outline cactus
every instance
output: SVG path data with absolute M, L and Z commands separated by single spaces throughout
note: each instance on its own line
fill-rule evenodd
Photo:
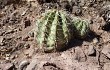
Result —
M 66 46 L 70 40 L 71 39 L 71 35 L 70 33 L 71 33 L 70 31 L 68 22 L 67 17 L 64 11 L 54 10 L 51 10 L 47 11 L 47 13 L 44 13 L 43 17 L 42 17 L 38 20 L 37 21 L 37 33 L 36 38 L 38 46 L 42 49 L 43 47 L 44 49 L 44 51 L 47 52 L 51 52 L 55 50 L 60 50 Z
M 84 20 L 83 20 L 79 18 L 73 17 L 72 19 L 72 16 L 69 16 L 66 14 L 67 13 L 61 10 L 57 10 L 53 9 L 51 10 L 49 10 L 42 15 L 38 20 L 37 18 L 37 22 L 36 25 L 37 25 L 35 29 L 37 43 L 41 50 L 42 48 L 44 52 L 49 52 L 62 50 L 68 43 L 70 40 L 74 38 L 74 36 L 82 39 L 86 37 L 89 31 L 89 25 L 88 21 Z
M 79 18 L 74 18 L 72 22 L 72 24 L 74 28 L 74 32 L 77 38 L 81 38 L 82 39 L 86 37 L 89 31 L 89 22 L 85 20 L 83 20 Z

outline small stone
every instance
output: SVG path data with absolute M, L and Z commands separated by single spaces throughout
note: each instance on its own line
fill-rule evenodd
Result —
M 6 65 L 5 69 L 8 70 L 13 70 L 14 69 L 14 65 L 9 63 L 9 64 Z
M 0 64 L 0 70 L 15 70 L 15 68 L 14 64 L 10 63 L 5 63 L 7 64 L 2 63 L 4 64 Z
M 61 0 L 60 4 L 61 2 L 61 7 L 67 11 L 70 11 L 71 13 L 72 8 L 69 2 L 65 0 Z
M 22 38 L 23 41 L 28 41 L 29 36 L 27 35 L 23 37 Z
M 110 57 L 110 45 L 106 45 L 108 46 L 104 46 L 102 50 L 102 53 L 105 54 L 109 59 Z
M 72 12 L 74 14 L 77 16 L 81 15 L 82 13 L 82 11 L 80 7 L 76 6 L 74 6 Z
M 10 58 L 9 57 L 5 57 L 5 60 L 9 60 Z
M 4 45 L 3 44 L 4 37 L 2 36 L 0 36 L 0 45 Z
M 100 13 L 101 17 L 102 15 L 103 17 L 106 22 L 110 22 L 110 5 L 106 5 L 103 7 L 102 8 L 100 11 L 101 11 Z
M 10 60 L 10 54 L 6 54 L 5 57 L 6 55 L 5 59 L 7 60 Z
M 27 49 L 30 48 L 30 44 L 26 44 L 23 46 Z
M 0 18 L 4 16 L 5 14 L 5 12 L 0 12 Z
M 16 49 L 18 50 L 22 48 L 24 48 L 24 43 L 22 42 L 16 44 Z
M 10 58 L 11 60 L 14 59 L 15 59 L 15 55 L 12 55 Z
M 35 70 L 36 67 L 38 63 L 37 60 L 33 59 L 35 60 L 32 60 L 32 61 L 26 69 L 27 70 Z
M 34 37 L 34 32 L 32 31 L 30 31 L 29 34 L 30 37 Z
M 89 56 L 93 56 L 96 55 L 96 49 L 95 51 L 94 46 L 90 45 L 88 49 L 88 54 Z
M 80 1 L 79 6 L 83 7 L 85 4 L 85 0 L 80 0 L 81 2 Z
M 14 30 L 11 29 L 7 31 L 6 34 L 14 33 Z
M 76 47 L 75 50 L 75 60 L 77 60 L 79 62 L 85 62 L 86 60 L 86 56 L 82 49 L 78 47 Z
M 93 41 L 94 45 L 95 44 L 99 42 L 97 38 L 94 38 Z
M 30 64 L 30 62 L 26 60 L 25 60 L 21 62 L 19 66 L 19 70 L 24 70 L 25 67 L 28 67 L 26 66 Z
M 28 38 L 28 41 L 33 41 L 35 39 L 33 38 Z
M 24 51 L 24 54 L 28 57 L 32 57 L 33 53 L 34 53 L 34 49 L 32 47 L 30 48 L 29 49 Z

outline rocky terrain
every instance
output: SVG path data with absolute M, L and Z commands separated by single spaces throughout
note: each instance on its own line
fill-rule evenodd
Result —
M 38 2 L 41 0 L 0 0 L 0 70 L 109 70 L 110 68 L 110 0 L 72 0 L 72 2 L 65 3 L 59 2 L 61 7 L 72 15 L 76 16 L 77 17 L 84 18 L 90 21 L 90 30 L 91 30 L 87 37 L 84 39 L 72 39 L 67 48 L 60 52 L 56 52 L 50 53 L 39 52 L 39 50 L 36 44 L 35 35 L 32 30 L 35 26 L 36 21 L 38 16 L 43 12 L 52 7 L 57 5 L 57 2 L 52 0 L 42 0 L 42 2 Z

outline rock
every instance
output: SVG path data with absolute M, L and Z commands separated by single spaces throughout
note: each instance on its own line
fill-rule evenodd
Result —
M 4 36 L 2 35 L 6 33 L 5 32 L 4 30 L 0 30 L 0 36 Z
M 26 44 L 23 46 L 27 49 L 30 48 L 30 44 Z
M 10 60 L 10 57 L 5 57 L 5 60 Z
M 96 55 L 96 50 L 95 50 L 93 45 L 90 45 L 88 49 L 88 54 L 89 56 L 93 56 Z
M 24 48 L 24 43 L 22 42 L 18 43 L 16 45 L 16 50 L 18 50 L 22 48 Z
M 25 60 L 21 62 L 19 66 L 19 70 L 24 70 L 24 68 L 25 68 L 31 63 L 29 61 Z
M 72 11 L 72 7 L 69 1 L 65 0 L 60 0 L 61 7 L 67 11 L 71 12 Z
M 93 41 L 94 45 L 95 44 L 99 42 L 97 38 L 94 38 Z
M 110 70 L 110 63 L 106 63 L 105 65 L 104 63 L 104 70 Z
M 33 50 L 32 45 L 30 49 L 29 47 L 29 49 L 24 51 L 24 54 L 28 57 L 32 57 L 32 56 L 34 53 L 34 48 Z
M 33 59 L 35 60 L 32 60 L 32 61 L 26 69 L 27 70 L 35 70 L 37 63 L 38 65 L 37 60 Z
M 108 46 L 104 46 L 101 52 L 107 56 L 109 59 L 110 57 L 110 45 L 106 45 Z
M 10 58 L 11 60 L 15 59 L 15 55 L 11 55 Z
M 28 41 L 29 36 L 27 35 L 26 35 L 22 37 L 23 42 L 24 41 Z
M 13 70 L 14 69 L 14 65 L 10 63 L 6 65 L 5 68 L 7 70 Z
M 108 11 L 105 17 L 106 18 L 106 22 L 109 23 L 110 23 L 110 11 Z
M 30 31 L 29 34 L 30 37 L 34 37 L 34 32 L 32 31 Z
M 81 15 L 82 13 L 82 12 L 81 8 L 77 6 L 73 6 L 73 8 L 72 13 L 76 15 L 77 16 Z
M 110 33 L 109 35 L 107 31 L 106 31 L 104 32 L 103 32 L 102 36 L 101 36 L 103 40 L 104 43 L 105 41 L 105 43 L 109 41 L 110 39 Z
M 80 1 L 79 6 L 83 7 L 85 4 L 85 0 L 80 0 L 81 2 Z
M 4 16 L 5 14 L 5 12 L 0 12 L 0 18 Z
M 84 52 L 81 48 L 77 47 L 75 49 L 75 60 L 77 60 L 79 62 L 85 62 L 86 60 L 86 56 Z
M 14 64 L 8 63 L 6 64 L 0 64 L 0 68 L 3 70 L 15 70 L 15 68 Z
M 110 23 L 110 5 L 107 5 L 103 7 L 102 8 L 100 11 L 100 16 L 102 16 L 107 23 Z
M 110 10 L 110 5 L 106 5 L 102 7 L 100 11 L 100 16 L 104 16 L 105 13 Z
M 3 36 L 0 36 L 0 44 L 2 47 L 4 38 Z
M 34 39 L 35 38 L 30 38 L 32 37 L 28 38 L 28 41 L 33 41 Z
M 14 33 L 14 30 L 11 29 L 7 31 L 6 34 Z

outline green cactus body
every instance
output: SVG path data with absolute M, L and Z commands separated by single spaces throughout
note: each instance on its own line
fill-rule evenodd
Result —
M 76 37 L 83 38 L 85 38 L 87 35 L 89 31 L 89 23 L 85 20 L 83 20 L 78 18 L 74 18 L 72 23 L 74 28 L 74 32 L 76 33 Z
M 71 38 L 71 36 L 69 28 L 69 24 L 66 23 L 68 23 L 65 13 L 62 11 L 55 10 L 51 10 L 49 11 L 46 13 L 45 13 L 44 17 L 41 18 L 37 23 L 37 28 L 38 26 L 37 31 L 37 36 L 36 38 L 38 45 L 42 50 L 43 47 L 46 52 L 50 52 L 54 50 L 60 50 L 60 49 L 65 47 L 68 43 Z

